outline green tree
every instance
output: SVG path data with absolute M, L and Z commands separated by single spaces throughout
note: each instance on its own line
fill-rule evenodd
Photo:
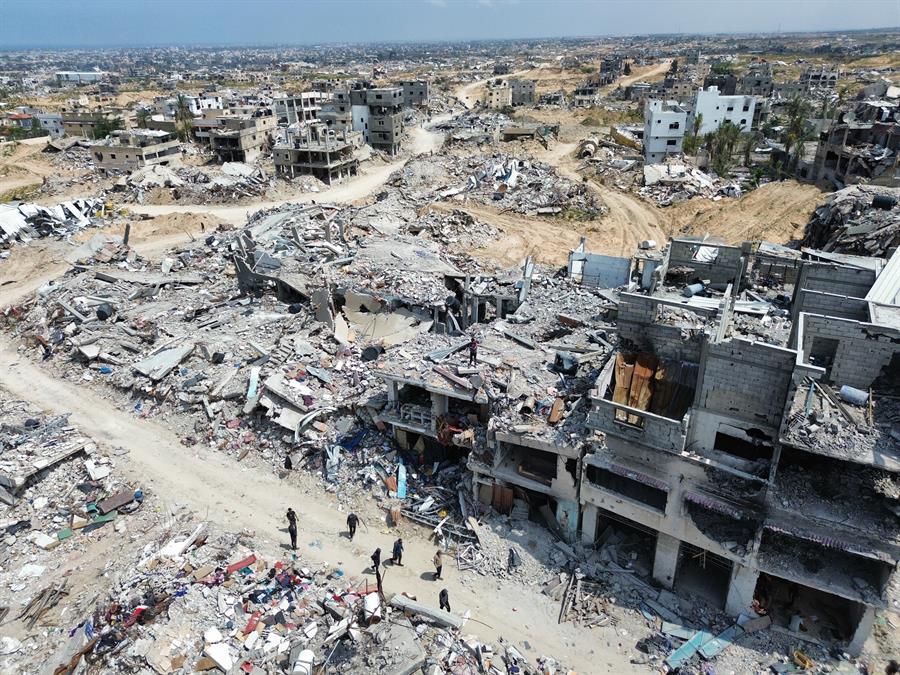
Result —
M 787 115 L 781 139 L 785 149 L 785 164 L 783 168 L 786 173 L 790 173 L 790 165 L 795 166 L 802 153 L 802 144 L 811 137 L 808 128 L 808 120 L 812 112 L 812 105 L 806 100 L 798 96 L 789 102 L 786 109 Z
M 150 110 L 146 108 L 139 108 L 136 112 L 136 120 L 138 127 L 142 129 L 146 129 L 149 121 L 150 121 L 152 114 Z
M 691 128 L 685 136 L 683 147 L 686 154 L 695 155 L 700 146 L 699 130 L 702 126 L 703 121 L 703 117 L 702 113 L 698 113 L 693 119 Z
M 190 139 L 192 135 L 194 116 L 190 109 L 190 105 L 187 98 L 182 94 L 178 94 L 175 104 L 174 114 L 176 125 L 176 129 L 179 139 L 184 142 Z
M 623 73 L 626 77 L 627 76 L 631 75 L 632 73 L 630 62 L 627 62 L 624 64 Z
M 704 144 L 708 151 L 710 159 L 709 163 L 712 169 L 718 176 L 723 177 L 727 175 L 733 165 L 733 156 L 736 146 L 741 134 L 740 127 L 726 120 L 716 130 L 704 136 Z
M 111 117 L 105 115 L 102 119 L 98 120 L 93 129 L 93 138 L 97 140 L 103 139 L 110 135 L 114 131 L 123 129 L 123 125 L 122 118 L 117 116 Z
M 677 59 L 673 59 L 671 63 L 669 69 L 667 73 L 673 76 L 677 75 L 679 65 Z
M 746 168 L 750 166 L 750 156 L 760 139 L 760 135 L 758 131 L 752 131 L 742 135 L 742 144 L 743 164 Z

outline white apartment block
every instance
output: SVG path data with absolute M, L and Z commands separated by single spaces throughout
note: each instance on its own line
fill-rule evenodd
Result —
M 715 131 L 722 123 L 729 121 L 741 128 L 741 132 L 749 132 L 752 128 L 753 117 L 756 102 L 754 96 L 734 95 L 728 96 L 720 95 L 717 86 L 711 86 L 706 89 L 697 90 L 689 121 L 689 125 L 693 126 L 693 121 L 698 114 L 702 114 L 702 121 L 698 134 L 703 135 Z
M 682 106 L 675 101 L 666 101 L 650 99 L 645 102 L 644 115 L 645 122 L 643 141 L 645 163 L 658 163 L 664 160 L 668 155 L 679 154 L 683 151 L 683 141 L 687 123 L 688 113 Z

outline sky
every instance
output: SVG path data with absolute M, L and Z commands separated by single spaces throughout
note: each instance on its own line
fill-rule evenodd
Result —
M 505 39 L 533 37 L 603 36 L 666 33 L 727 33 L 844 30 L 900 26 L 900 0 L 673 0 L 222 0 L 1 0 L 0 48 L 195 45 L 304 45 L 337 42 L 364 42 Z

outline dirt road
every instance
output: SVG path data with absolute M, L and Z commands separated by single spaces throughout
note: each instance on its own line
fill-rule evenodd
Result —
M 35 161 L 34 157 L 40 156 L 50 137 L 38 137 L 17 142 L 14 146 L 10 144 L 0 144 L 0 195 L 14 189 L 31 185 L 40 185 L 45 177 L 52 174 L 55 170 L 47 161 Z
M 211 215 L 239 227 L 244 225 L 249 215 L 261 209 L 268 209 L 291 203 L 327 202 L 346 203 L 367 197 L 384 184 L 393 172 L 403 167 L 410 157 L 405 158 L 373 168 L 366 173 L 346 182 L 322 191 L 306 193 L 286 200 L 261 202 L 239 206 L 217 205 L 144 205 L 126 204 L 120 205 L 132 212 L 154 216 L 172 213 L 202 213 Z M 411 156 L 430 153 L 439 149 L 443 141 L 443 134 L 420 127 L 416 127 L 410 131 Z M 447 115 L 433 118 L 430 125 L 437 124 L 451 116 Z
M 587 184 L 588 188 L 595 191 L 610 210 L 590 231 L 603 242 L 600 248 L 592 249 L 596 252 L 614 255 L 629 256 L 633 254 L 637 244 L 642 240 L 653 239 L 660 243 L 666 240 L 664 228 L 665 220 L 660 209 L 631 194 L 613 189 L 591 180 Z M 540 158 L 554 166 L 559 174 L 577 182 L 582 182 L 582 175 L 575 170 L 576 162 L 572 156 L 578 143 L 558 143 Z
M 71 412 L 71 421 L 108 449 L 120 447 L 128 450 L 128 461 L 120 461 L 119 470 L 144 487 L 160 505 L 181 503 L 230 529 L 250 528 L 256 532 L 257 540 L 273 551 L 286 541 L 282 519 L 288 506 L 294 506 L 300 515 L 300 546 L 303 557 L 341 567 L 350 575 L 360 576 L 369 564 L 368 556 L 377 545 L 387 551 L 396 535 L 370 517 L 368 531 L 352 543 L 339 534 L 345 529 L 346 512 L 341 512 L 334 497 L 323 490 L 317 476 L 283 481 L 273 474 L 243 464 L 212 449 L 182 446 L 174 432 L 155 421 L 144 420 L 118 409 L 83 385 L 55 379 L 19 354 L 7 340 L 0 348 L 0 385 L 17 398 L 29 400 L 50 413 Z M 406 539 L 405 567 L 390 567 L 384 581 L 387 593 L 404 591 L 436 606 L 439 589 L 447 587 L 456 612 L 470 611 L 480 623 L 470 622 L 465 629 L 489 641 L 503 634 L 520 641 L 526 638 L 532 646 L 531 659 L 538 653 L 556 654 L 581 672 L 597 672 L 597 654 L 575 644 L 586 639 L 582 629 L 556 624 L 558 605 L 532 589 L 474 574 L 463 577 L 449 564 L 445 570 L 446 580 L 436 583 L 429 579 L 434 548 L 421 535 Z M 618 649 L 603 649 L 603 659 L 617 672 L 639 672 Z M 611 628 L 598 630 L 591 637 L 597 651 L 617 637 Z

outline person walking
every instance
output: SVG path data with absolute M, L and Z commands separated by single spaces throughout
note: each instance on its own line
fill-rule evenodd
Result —
M 371 556 L 373 568 L 377 574 L 381 561 L 381 548 L 377 548 Z
M 297 549 L 296 543 L 297 541 L 297 533 L 296 514 L 292 508 L 289 508 L 286 515 L 288 522 L 288 530 L 290 537 L 292 551 Z
M 353 540 L 357 527 L 359 520 L 358 516 L 354 513 L 350 513 L 347 518 L 347 524 L 349 532 L 349 537 L 351 541 Z
M 398 538 L 393 545 L 392 560 L 391 558 L 392 563 L 397 565 L 402 566 L 402 556 L 404 548 L 402 538 Z
M 440 610 L 446 610 L 448 613 L 452 611 L 449 602 L 449 595 L 448 590 L 445 588 L 440 591 L 439 598 Z
M 443 563 L 443 554 L 441 549 L 437 549 L 433 561 L 436 571 L 433 577 L 434 581 L 435 580 L 441 579 L 441 575 Z

